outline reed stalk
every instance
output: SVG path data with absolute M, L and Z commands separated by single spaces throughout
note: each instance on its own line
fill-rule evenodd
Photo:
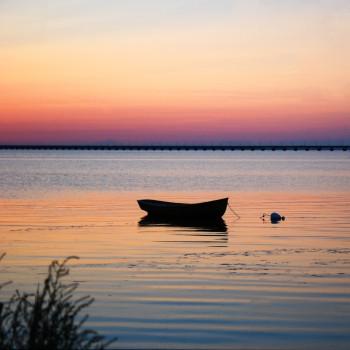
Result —
M 115 338 L 108 342 L 104 342 L 104 337 L 92 330 L 86 329 L 84 325 L 88 318 L 88 313 L 80 318 L 81 311 L 91 305 L 94 299 L 89 296 L 74 298 L 73 292 L 78 288 L 79 283 L 64 283 L 63 279 L 69 274 L 68 262 L 73 259 L 78 259 L 78 257 L 70 256 L 61 262 L 54 260 L 49 266 L 47 275 L 42 286 L 38 285 L 36 293 L 28 294 L 17 290 L 8 302 L 0 303 L 0 349 L 56 350 L 61 349 L 103 349 L 116 340 Z M 6 282 L 0 285 L 0 290 L 6 285 L 12 282 Z M 1 261 L 5 254 L 1 254 L 0 261 Z

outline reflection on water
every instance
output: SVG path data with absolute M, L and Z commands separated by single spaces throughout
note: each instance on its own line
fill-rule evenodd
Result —
M 213 220 L 197 219 L 186 220 L 182 219 L 162 218 L 156 218 L 148 215 L 144 217 L 139 221 L 139 226 L 163 226 L 179 228 L 184 228 L 185 230 L 192 229 L 199 232 L 208 232 L 227 233 L 227 226 L 225 222 L 222 218 Z
M 112 189 L 116 191 L 125 191 L 146 190 L 145 195 L 155 191 L 212 191 L 244 193 L 249 192 L 267 192 L 281 189 L 285 191 L 320 192 L 324 191 L 341 193 L 345 188 L 349 188 L 349 170 L 350 160 L 347 152 L 221 152 L 175 152 L 161 151 L 157 152 L 141 151 L 137 152 L 67 151 L 19 151 L 1 150 L 0 155 L 0 193 L 13 198 L 20 198 L 24 195 L 32 198 L 53 191 L 108 191 Z
M 195 243 L 203 243 L 222 247 L 227 246 L 228 240 L 228 231 L 226 223 L 222 218 L 213 220 L 207 220 L 193 219 L 189 220 L 179 219 L 155 218 L 148 215 L 139 220 L 139 227 L 145 227 L 154 228 L 158 230 L 163 228 L 169 230 L 169 232 L 181 238 L 181 240 L 177 240 L 174 242 Z M 163 237 L 162 242 L 173 242 L 169 238 L 165 241 Z

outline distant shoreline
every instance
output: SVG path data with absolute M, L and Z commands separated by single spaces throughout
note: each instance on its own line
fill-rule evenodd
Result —
M 122 151 L 128 150 L 135 151 L 221 151 L 267 151 L 297 151 L 301 150 L 306 151 L 321 151 L 325 150 L 332 151 L 345 151 L 350 150 L 350 145 L 155 145 L 149 144 L 147 145 L 0 145 L 0 150 L 89 150 L 99 150 Z

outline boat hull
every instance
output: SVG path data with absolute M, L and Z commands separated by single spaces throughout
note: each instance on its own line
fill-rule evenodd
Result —
M 196 219 L 205 220 L 210 220 L 220 218 L 224 215 L 228 202 L 228 198 L 225 198 L 217 200 L 192 204 L 178 203 L 169 202 L 147 199 L 138 200 L 138 203 L 141 209 L 147 212 L 150 217 L 165 218 L 180 218 L 184 220 Z

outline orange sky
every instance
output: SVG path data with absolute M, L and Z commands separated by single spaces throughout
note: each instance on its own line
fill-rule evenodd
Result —
M 211 143 L 330 142 L 350 143 L 350 47 L 347 43 L 350 33 L 350 2 L 338 0 L 321 1 L 233 0 L 184 0 L 175 2 L 131 0 L 127 2 L 104 0 L 48 1 L 40 0 L 30 4 L 19 0 L 5 0 L 0 3 L 0 20 L 3 24 L 0 33 L 0 143 L 94 143 L 98 142 L 133 143 L 188 143 L 207 142 Z

